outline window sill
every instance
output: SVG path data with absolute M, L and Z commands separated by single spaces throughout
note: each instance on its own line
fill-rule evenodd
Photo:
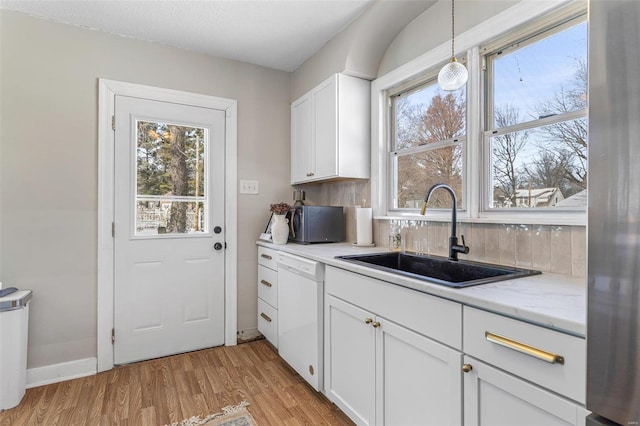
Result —
M 463 216 L 464 212 L 458 211 L 457 222 L 462 223 L 514 224 L 549 225 L 580 226 L 587 226 L 587 216 L 586 212 L 576 213 L 560 213 L 540 215 L 535 213 L 515 215 L 509 212 L 501 213 L 484 213 L 479 217 L 472 218 Z M 433 214 L 421 215 L 417 213 L 401 213 L 391 212 L 387 215 L 377 216 L 373 218 L 377 220 L 407 220 L 418 221 L 451 222 L 451 216 L 450 211 L 446 213 L 442 212 L 434 212 Z

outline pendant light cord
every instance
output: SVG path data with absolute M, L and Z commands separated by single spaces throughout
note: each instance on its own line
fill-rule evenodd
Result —
M 451 58 L 455 58 L 454 51 L 454 46 L 455 26 L 455 15 L 454 6 L 455 0 L 451 0 L 451 10 L 452 20 L 451 18 L 452 25 L 451 29 L 452 33 L 451 54 Z

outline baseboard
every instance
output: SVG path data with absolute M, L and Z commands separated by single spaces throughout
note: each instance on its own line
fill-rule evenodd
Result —
M 30 388 L 64 381 L 96 374 L 97 372 L 97 358 L 88 358 L 46 366 L 29 369 L 27 370 L 26 387 Z

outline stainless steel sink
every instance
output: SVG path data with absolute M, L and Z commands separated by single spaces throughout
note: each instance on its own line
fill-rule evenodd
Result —
M 460 288 L 540 274 L 540 271 L 509 267 L 469 261 L 463 260 L 453 261 L 443 257 L 419 255 L 410 253 L 392 252 L 359 255 L 337 256 L 336 258 L 371 268 L 456 288 Z

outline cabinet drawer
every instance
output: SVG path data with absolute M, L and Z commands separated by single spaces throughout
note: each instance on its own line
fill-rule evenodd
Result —
M 261 299 L 258 299 L 258 329 L 265 337 L 269 341 L 277 348 L 278 344 L 277 340 L 278 336 L 278 311 L 273 307 Z
M 277 271 L 270 269 L 262 265 L 258 265 L 258 297 L 266 302 L 276 309 L 278 306 L 277 290 L 278 286 L 277 284 L 278 278 Z
M 258 262 L 259 264 L 274 270 L 277 270 L 277 251 L 275 250 L 260 246 L 258 248 Z
M 581 403 L 585 403 L 586 385 L 586 348 L 584 339 L 495 314 L 465 306 L 463 313 L 463 332 L 464 352 L 499 368 L 563 395 Z

